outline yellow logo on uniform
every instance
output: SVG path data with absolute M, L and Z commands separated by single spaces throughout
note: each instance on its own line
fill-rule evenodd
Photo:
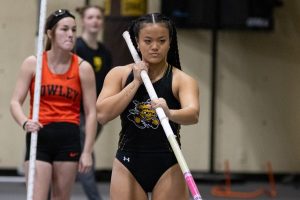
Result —
M 150 104 L 151 100 L 150 99 L 145 102 L 139 102 L 135 100 L 133 102 L 135 105 L 134 109 L 129 110 L 129 114 L 130 113 L 127 117 L 130 121 L 134 122 L 134 123 L 138 128 L 142 129 L 146 128 L 150 128 L 157 129 L 160 123 L 158 118 L 156 114 L 154 109 L 152 109 Z
M 101 57 L 97 56 L 96 56 L 94 57 L 93 58 L 94 70 L 95 72 L 99 72 L 102 68 L 103 62 Z

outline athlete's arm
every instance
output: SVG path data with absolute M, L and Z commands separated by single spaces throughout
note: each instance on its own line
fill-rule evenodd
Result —
M 194 124 L 198 122 L 200 109 L 199 96 L 199 89 L 197 81 L 193 79 L 193 78 L 181 71 L 176 69 L 178 73 L 177 75 L 175 72 L 174 81 L 175 87 L 178 87 L 178 95 L 179 101 L 181 105 L 181 109 L 177 110 L 170 110 L 170 120 L 171 120 L 177 123 L 184 125 Z
M 199 90 L 197 82 L 192 78 L 183 72 L 177 69 L 175 69 L 173 74 L 173 78 L 172 89 L 175 94 L 174 94 L 178 99 L 181 105 L 181 109 L 169 109 L 167 105 L 165 99 L 160 98 L 151 102 L 153 108 L 162 107 L 166 115 L 170 120 L 179 124 L 185 125 L 194 124 L 198 122 L 199 114 Z
M 147 65 L 142 62 L 138 64 L 131 64 L 126 66 L 116 67 L 111 70 L 106 76 L 102 90 L 97 100 L 97 105 L 96 103 L 97 111 L 97 119 L 99 123 L 104 124 L 115 118 L 122 113 L 131 101 L 142 82 L 140 76 L 140 72 L 142 69 L 147 70 Z M 125 87 L 124 86 L 129 73 L 131 72 L 132 69 L 134 73 L 134 80 Z
M 27 125 L 26 131 L 32 132 L 37 131 L 43 126 L 37 122 L 33 122 L 32 120 L 29 120 L 23 111 L 22 106 L 27 96 L 31 81 L 34 76 L 35 72 L 36 62 L 36 58 L 33 56 L 29 56 L 31 57 L 26 58 L 22 64 L 20 70 L 17 80 L 15 88 L 10 102 L 10 111 L 16 122 L 22 127 L 24 123 L 24 122 L 29 121 L 25 124 Z
M 93 70 L 90 64 L 89 63 L 84 61 L 80 64 L 79 71 L 82 91 L 83 105 L 86 123 L 85 126 L 85 141 L 80 163 L 79 167 L 79 171 L 81 172 L 85 172 L 92 164 L 91 155 L 93 151 L 93 147 L 95 139 L 96 131 L 96 107 L 95 109 L 96 101 L 96 93 L 95 78 Z

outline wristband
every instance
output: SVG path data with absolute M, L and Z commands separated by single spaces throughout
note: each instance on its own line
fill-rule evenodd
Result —
M 28 121 L 27 119 L 23 124 L 22 127 L 24 131 L 25 129 L 25 127 Z

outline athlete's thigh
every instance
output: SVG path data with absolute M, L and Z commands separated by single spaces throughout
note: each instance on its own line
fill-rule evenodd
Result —
M 152 200 L 165 200 L 170 199 L 183 200 L 187 200 L 189 199 L 189 195 L 187 187 L 181 170 L 178 164 L 177 164 L 175 165 L 174 165 L 170 168 L 162 175 L 157 183 L 154 188 L 152 195 Z
M 113 165 L 110 190 L 110 199 L 113 200 L 121 200 L 119 199 L 126 200 L 146 200 L 148 199 L 146 194 L 142 188 L 132 175 L 128 170 L 119 160 L 115 159 Z
M 34 184 L 33 199 L 36 200 L 47 199 L 48 194 L 50 186 L 51 179 L 52 173 L 52 166 L 50 163 L 42 161 L 37 160 L 35 163 L 35 175 Z M 25 170 L 26 182 L 28 182 L 28 177 L 29 161 L 26 161 L 25 164 Z
M 55 198 L 60 199 L 69 199 L 70 197 L 72 187 L 75 181 L 76 176 L 78 168 L 78 164 L 77 162 L 65 161 L 57 161 L 53 163 L 53 171 L 51 191 L 52 191 L 52 196 L 55 200 Z

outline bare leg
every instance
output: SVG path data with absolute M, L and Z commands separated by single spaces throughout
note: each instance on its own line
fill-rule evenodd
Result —
M 111 200 L 121 200 L 119 199 L 126 200 L 146 200 L 148 199 L 146 194 L 140 185 L 135 179 L 131 173 L 128 170 L 121 162 L 116 159 L 115 158 L 113 165 L 112 175 L 111 179 L 110 196 Z
M 72 187 L 75 181 L 76 176 L 78 168 L 78 163 L 76 162 L 68 162 L 62 161 L 64 162 L 54 162 L 53 165 L 52 187 L 51 196 L 52 196 L 52 200 L 69 200 L 70 198 Z
M 152 199 L 155 200 L 165 200 L 170 199 L 183 200 L 187 200 L 189 199 L 189 195 L 187 187 L 182 173 L 178 163 L 170 168 L 162 175 L 154 188 L 152 195 Z
M 35 177 L 34 184 L 33 199 L 36 200 L 45 200 L 47 199 L 50 185 L 52 173 L 52 166 L 50 163 L 42 161 L 38 161 L 37 159 L 35 166 Z M 26 161 L 24 167 L 25 165 L 25 169 L 26 183 L 28 180 L 28 175 L 29 163 L 30 162 Z

